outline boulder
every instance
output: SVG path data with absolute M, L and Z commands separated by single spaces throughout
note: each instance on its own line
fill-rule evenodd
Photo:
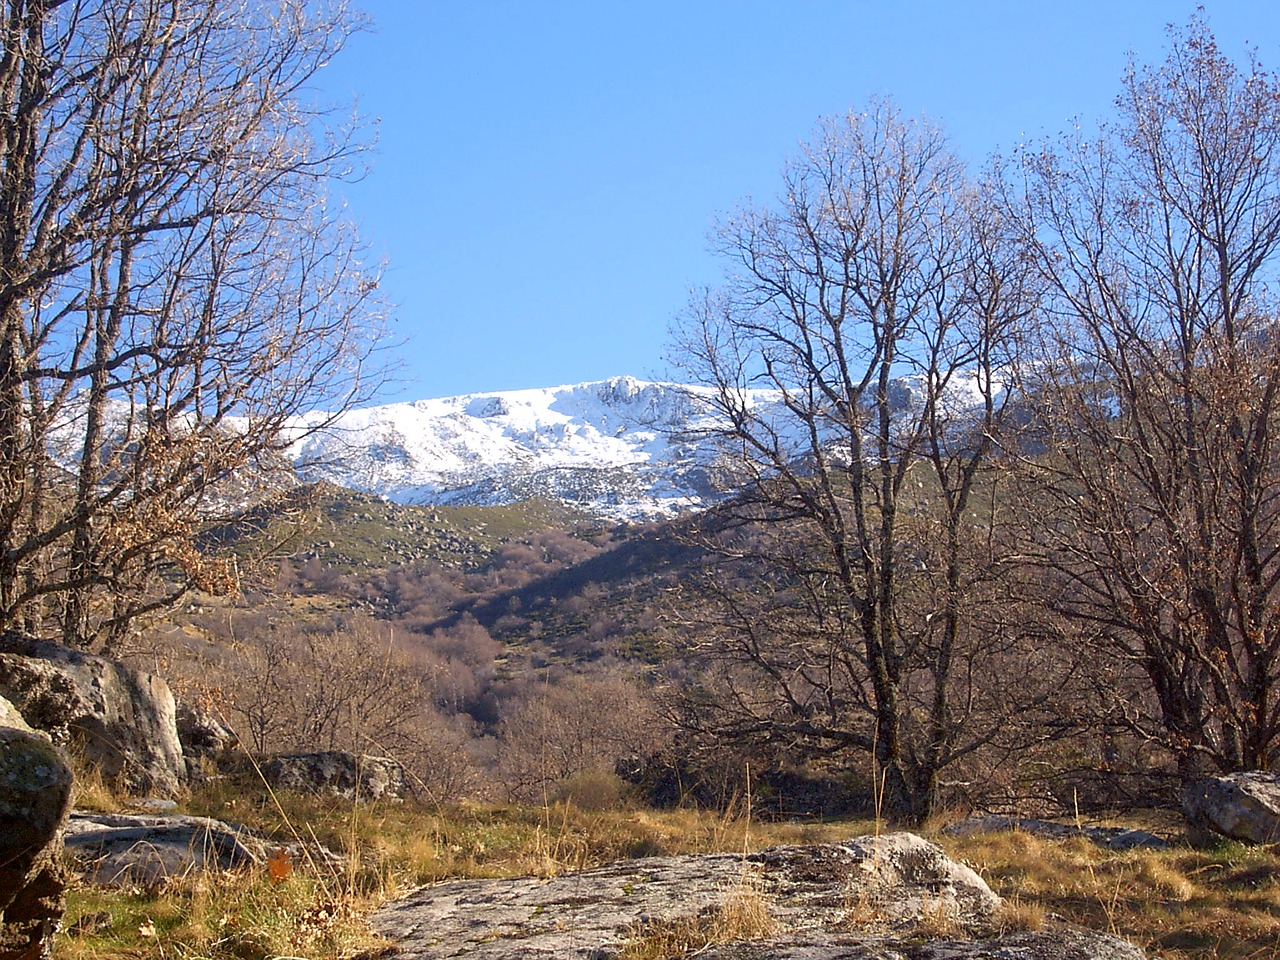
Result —
M 1171 846 L 1169 842 L 1149 832 L 1133 829 L 1064 824 L 1044 820 L 993 815 L 968 818 L 944 828 L 942 832 L 952 836 L 967 836 L 975 834 L 1008 831 L 1014 831 L 1057 839 L 1081 837 L 1109 850 L 1122 851 L 1138 848 L 1153 849 L 1167 849 Z
M 88 882 L 108 887 L 131 886 L 154 888 L 172 879 L 203 872 L 234 869 L 263 862 L 267 852 L 264 845 L 240 829 L 210 818 L 181 815 L 135 815 L 76 812 L 71 815 L 66 827 L 65 846 Z
M 185 761 L 187 778 L 191 784 L 202 782 L 239 748 L 239 739 L 233 730 L 216 714 L 197 703 L 187 702 L 180 699 L 176 703 L 176 723 L 178 737 Z
M 53 936 L 62 917 L 67 876 L 61 862 L 62 839 L 61 831 L 71 804 L 72 775 L 68 764 L 47 736 L 31 729 L 8 701 L 0 697 L 0 960 L 33 960 L 51 955 Z
M 1209 843 L 1216 837 L 1224 837 L 1257 844 L 1280 842 L 1280 774 L 1250 771 L 1209 778 L 1194 782 L 1185 790 L 1182 803 L 1188 826 L 1189 839 L 1196 844 Z
M 0 694 L 13 702 L 31 726 L 49 733 L 55 742 L 78 754 L 110 780 L 129 792 L 174 795 L 185 781 L 186 769 L 177 733 L 174 698 L 165 680 L 98 656 L 53 643 L 6 635 L 0 646 Z
M 219 759 L 239 747 L 239 739 L 233 730 L 217 715 L 198 704 L 180 700 L 176 701 L 176 720 L 177 732 L 184 756 L 188 759 Z
M 1076 930 L 1045 931 L 992 940 L 994 915 L 1001 901 L 972 870 L 947 858 L 939 847 L 911 834 L 893 834 L 825 845 L 777 847 L 746 856 L 731 854 L 665 857 L 626 861 L 549 879 L 525 878 L 447 882 L 426 887 L 384 907 L 372 918 L 377 931 L 398 942 L 387 960 L 555 958 L 601 960 L 618 956 L 629 941 L 684 923 L 715 925 L 730 911 L 742 911 L 766 919 L 755 927 L 757 938 L 708 946 L 697 955 L 725 960 L 884 960 L 909 956 L 923 960 L 1006 957 L 1022 960 L 1142 960 L 1142 952 L 1118 939 Z
M 336 796 L 350 800 L 398 799 L 404 795 L 404 773 L 402 765 L 392 759 L 357 755 L 343 751 L 320 752 L 277 755 L 261 764 L 262 776 L 272 788 L 294 792 Z

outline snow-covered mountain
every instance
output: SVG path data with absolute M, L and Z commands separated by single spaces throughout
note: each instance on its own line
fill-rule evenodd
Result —
M 619 377 L 605 381 L 549 388 L 478 394 L 385 405 L 347 412 L 332 425 L 295 443 L 291 451 L 299 475 L 308 480 L 323 479 L 406 503 L 499 504 L 539 496 L 562 500 L 597 515 L 630 521 L 687 512 L 720 497 L 711 451 L 693 441 L 674 439 L 695 429 L 704 415 L 696 387 Z
M 305 480 L 326 480 L 408 504 L 504 504 L 536 496 L 561 500 L 596 515 L 621 520 L 653 519 L 707 506 L 731 492 L 713 446 L 696 438 L 710 425 L 706 389 L 682 384 L 644 382 L 626 376 L 598 382 L 548 388 L 477 394 L 386 405 L 347 412 L 333 424 L 294 443 L 291 452 L 297 472 Z M 963 422 L 981 398 L 968 377 L 958 376 L 948 385 L 945 407 Z M 895 380 L 893 402 L 904 413 L 918 404 L 924 386 L 916 376 Z M 773 421 L 786 443 L 787 417 L 771 418 L 779 395 L 761 389 L 748 395 L 760 415 Z M 805 439 L 795 436 L 797 451 L 803 456 Z

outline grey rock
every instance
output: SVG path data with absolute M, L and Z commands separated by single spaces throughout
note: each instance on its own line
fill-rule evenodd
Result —
M 1122 851 L 1138 848 L 1157 849 L 1168 849 L 1171 845 L 1168 841 L 1148 832 L 1135 829 L 1113 828 L 1066 824 L 1036 819 L 1011 817 L 996 815 L 989 815 L 966 819 L 944 828 L 942 833 L 953 836 L 966 836 L 983 833 L 1013 831 L 1059 839 L 1082 837 L 1100 846 L 1111 850 Z
M 187 774 L 176 727 L 174 699 L 166 681 L 107 659 L 53 643 L 8 635 L 0 646 L 0 694 L 12 701 L 31 726 L 49 733 L 55 743 L 75 751 L 117 785 L 130 792 L 172 795 L 179 790 Z
M 197 873 L 235 869 L 264 862 L 266 847 L 243 830 L 214 819 L 182 815 L 136 815 L 77 812 L 71 815 L 66 828 L 66 849 L 88 882 L 109 887 L 132 886 L 152 888 L 174 879 Z
M 1183 794 L 1183 810 L 1187 820 L 1189 836 L 1193 843 L 1205 843 L 1218 836 L 1259 844 L 1280 842 L 1280 774 L 1250 771 L 1209 778 L 1192 783 Z
M 171 799 L 151 797 L 143 797 L 131 801 L 129 805 L 134 808 L 151 813 L 168 813 L 176 810 L 178 806 L 177 802 Z
M 916 924 L 926 917 L 942 918 L 967 928 L 979 928 L 989 923 L 1001 901 L 974 870 L 950 859 L 939 846 L 907 832 L 857 838 L 839 844 L 773 848 L 748 856 L 747 863 L 760 867 L 762 880 L 781 898 L 779 918 L 795 916 L 806 924 L 816 921 L 837 924 L 851 915 L 894 924 Z M 841 893 L 838 901 L 832 901 L 833 890 Z
M 66 872 L 61 862 L 62 828 L 71 803 L 72 772 L 61 754 L 48 738 L 30 730 L 7 701 L 0 701 L 0 712 L 8 721 L 0 725 L 0 958 L 39 958 L 49 956 L 65 904 Z
M 1057 930 L 1017 933 L 996 941 L 976 942 L 940 942 L 926 945 L 913 951 L 912 960 L 1145 960 L 1146 953 L 1132 943 L 1112 935 L 1076 929 L 1065 928 Z
M 804 940 L 786 940 L 801 934 L 827 946 L 857 922 L 876 930 L 914 932 L 924 923 L 942 918 L 965 933 L 986 929 L 999 900 L 975 872 L 948 859 L 937 846 L 911 834 L 894 834 L 810 847 L 777 847 L 744 857 L 730 854 L 655 858 L 628 861 L 550 879 L 529 878 L 452 882 L 429 886 L 383 908 L 374 918 L 374 926 L 385 936 L 400 941 L 397 958 L 468 957 L 483 960 L 529 957 L 600 959 L 615 956 L 643 926 L 718 911 L 732 892 L 761 900 L 779 926 L 778 942 L 805 949 Z M 795 953 L 796 957 L 842 955 Z M 879 956 L 865 951 L 847 956 Z
M 224 756 L 239 746 L 239 740 L 233 730 L 216 715 L 199 704 L 178 700 L 176 704 L 176 727 L 184 756 L 189 760 L 206 758 L 215 760 Z
M 273 788 L 288 791 L 336 796 L 351 800 L 399 799 L 404 796 L 405 780 L 403 768 L 397 761 L 387 758 L 359 756 L 343 751 L 320 752 L 280 755 L 270 758 L 261 765 L 262 776 Z
M 4 697 L 0 695 L 0 727 L 5 727 L 20 730 L 27 733 L 37 733 L 34 729 L 28 725 L 19 711 Z M 47 735 L 40 732 L 39 736 L 49 739 Z
M 1110 935 L 1073 929 L 1015 933 L 997 940 L 945 940 L 905 944 L 898 938 L 852 934 L 807 935 L 713 946 L 697 953 L 700 960 L 1144 960 L 1146 954 L 1131 943 Z

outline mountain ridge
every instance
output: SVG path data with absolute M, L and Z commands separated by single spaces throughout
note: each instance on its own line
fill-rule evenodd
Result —
M 539 498 L 554 500 L 603 519 L 630 522 L 668 518 L 708 507 L 734 493 L 731 474 L 713 440 L 721 419 L 714 413 L 714 391 L 704 386 L 621 377 L 555 387 L 477 393 L 380 405 L 346 412 L 336 417 L 318 412 L 300 420 L 288 455 L 303 481 L 323 480 L 405 504 L 492 506 Z M 808 439 L 782 406 L 778 390 L 753 389 L 742 394 L 776 437 L 803 455 Z M 945 416 L 956 426 L 967 425 L 981 400 L 973 375 L 957 373 L 943 391 Z M 891 404 L 900 413 L 918 409 L 925 391 L 920 374 L 894 379 Z
M 699 509 L 726 495 L 715 482 L 714 450 L 689 438 L 709 416 L 698 397 L 710 395 L 703 387 L 622 377 L 556 387 L 488 392 L 387 404 L 350 411 L 294 442 L 288 452 L 302 480 L 326 480 L 402 503 L 425 505 L 498 505 L 541 496 L 557 500 L 604 518 L 625 521 L 654 519 Z M 328 415 L 317 413 L 297 424 L 301 433 Z

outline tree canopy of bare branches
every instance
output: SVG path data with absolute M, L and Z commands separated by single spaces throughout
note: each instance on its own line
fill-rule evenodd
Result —
M 1001 683 L 1025 651 L 1034 623 L 1016 613 L 1017 588 L 1005 555 L 995 503 L 994 439 L 1011 410 L 1007 377 L 1036 301 L 1027 259 L 1011 238 L 1000 212 L 975 185 L 935 125 L 902 117 L 890 103 L 878 102 L 865 112 L 827 123 L 788 169 L 778 202 L 738 212 L 718 232 L 718 246 L 730 266 L 724 286 L 695 303 L 678 332 L 677 359 L 707 388 L 711 431 L 745 492 L 720 514 L 749 532 L 710 539 L 722 569 L 702 588 L 717 600 L 687 624 L 707 658 L 720 664 L 719 684 L 689 716 L 738 739 L 752 738 L 874 765 L 890 815 L 919 821 L 930 813 L 944 769 L 1021 728 L 1015 720 L 1044 705 L 1043 689 L 1021 672 L 1017 684 Z M 1057 682 L 1048 668 L 1036 679 Z
M 201 520 L 235 511 L 254 499 L 254 490 L 228 482 L 274 465 L 295 414 L 314 409 L 341 410 L 368 389 L 360 373 L 380 330 L 376 272 L 361 260 L 361 246 L 326 194 L 327 184 L 352 172 L 361 147 L 355 124 L 336 121 L 305 86 L 358 25 L 341 4 L 215 0 L 14 0 L 0 16 L 5 41 L 0 66 L 0 628 L 21 628 L 79 644 L 109 644 L 125 635 L 135 617 L 168 604 L 192 584 L 217 593 L 234 588 L 235 568 L 198 548 L 194 533 Z
M 1280 258 L 1280 82 L 1251 59 L 1239 68 L 1222 54 L 1201 18 L 1174 32 L 1167 60 L 1156 68 L 1129 67 L 1115 124 L 1024 155 L 1013 215 L 1037 249 L 1037 265 L 1050 291 L 1041 390 L 1053 454 L 1037 461 L 1041 514 L 1030 531 L 1045 564 L 1065 581 L 1057 603 L 1076 622 L 1082 639 L 1117 672 L 1143 677 L 1150 696 L 1114 703 L 1132 729 L 1173 749 L 1184 778 L 1211 771 L 1274 767 L 1280 747 L 1280 478 L 1276 439 L 1280 418 L 1280 343 L 1275 286 Z

